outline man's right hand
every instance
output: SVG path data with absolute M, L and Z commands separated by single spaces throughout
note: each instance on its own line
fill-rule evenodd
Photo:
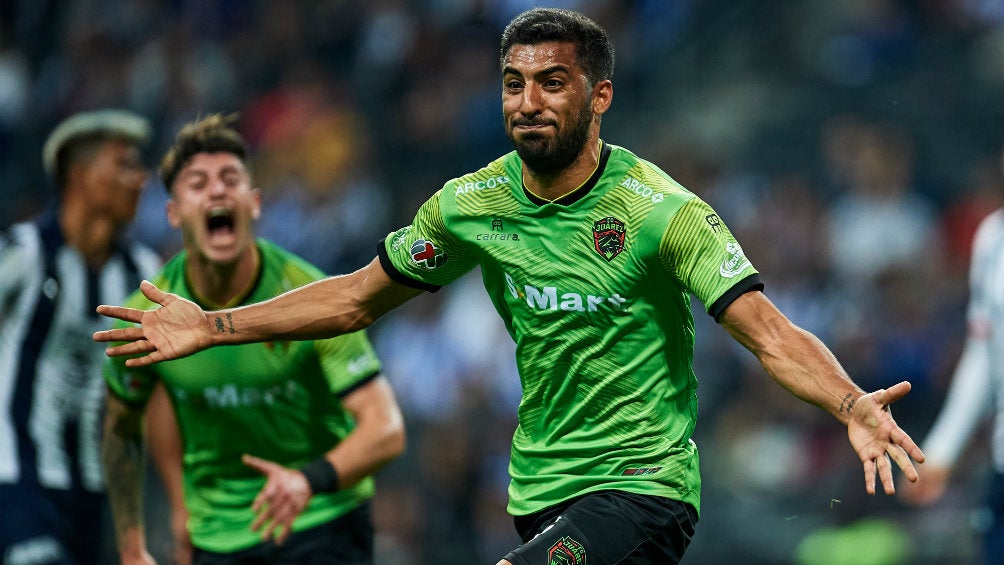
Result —
M 147 298 L 162 307 L 146 311 L 118 306 L 101 305 L 96 309 L 99 314 L 138 324 L 138 327 L 121 328 L 96 332 L 92 338 L 98 342 L 127 342 L 107 348 L 106 353 L 110 356 L 139 355 L 124 361 L 127 367 L 140 367 L 193 354 L 213 345 L 205 313 L 197 304 L 173 294 L 165 293 L 144 279 L 139 288 Z

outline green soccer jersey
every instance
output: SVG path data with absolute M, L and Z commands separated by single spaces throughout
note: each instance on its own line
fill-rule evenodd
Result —
M 189 528 L 194 546 L 211 551 L 229 553 L 261 543 L 260 534 L 249 529 L 253 519 L 252 502 L 265 483 L 263 475 L 240 462 L 244 452 L 296 468 L 328 451 L 353 429 L 354 421 L 339 399 L 378 374 L 381 366 L 363 331 L 327 340 L 262 343 L 213 348 L 188 357 L 158 364 L 142 370 L 126 368 L 121 358 L 108 360 L 105 373 L 111 391 L 132 405 L 146 402 L 157 379 L 164 382 L 175 409 L 183 443 L 183 474 L 185 502 L 190 514 Z M 262 256 L 260 274 L 244 304 L 260 302 L 323 277 L 321 272 L 303 260 L 260 238 L 257 244 Z M 336 492 L 316 494 L 294 524 L 294 532 L 325 523 L 353 509 L 373 495 L 375 483 L 368 478 L 353 487 Z M 162 289 L 196 301 L 184 274 L 185 252 L 169 261 L 153 282 Z M 148 310 L 154 305 L 137 291 L 126 301 L 126 306 Z
M 667 497 L 699 506 L 700 484 L 697 449 L 691 438 L 697 414 L 696 379 L 693 369 L 694 325 L 688 299 L 693 293 L 716 318 L 737 295 L 760 286 L 758 274 L 715 211 L 652 164 L 619 147 L 604 144 L 597 170 L 582 187 L 554 203 L 544 202 L 525 191 L 521 183 L 521 161 L 514 151 L 478 171 L 450 181 L 420 208 L 412 224 L 389 235 L 380 247 L 380 261 L 394 280 L 433 291 L 480 265 L 487 292 L 517 346 L 517 363 L 523 391 L 510 460 L 509 512 L 525 515 L 582 494 L 610 488 Z

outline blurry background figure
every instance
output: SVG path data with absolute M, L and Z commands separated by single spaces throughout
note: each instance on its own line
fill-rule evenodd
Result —
M 965 344 L 941 411 L 924 445 L 929 458 L 920 481 L 904 489 L 904 497 L 912 503 L 930 504 L 940 500 L 950 486 L 949 480 L 972 439 L 988 420 L 992 422 L 988 440 L 991 470 L 985 504 L 986 511 L 979 525 L 984 540 L 983 555 L 985 565 L 1004 565 L 1004 371 L 1004 245 L 1004 207 L 987 216 L 979 226 L 972 248 L 970 274 L 970 295 L 967 313 L 968 327 Z M 999 163 L 1004 171 L 1004 150 Z
M 98 563 L 104 538 L 105 487 L 99 456 L 101 413 L 105 389 L 101 371 L 104 354 L 88 337 L 102 325 L 94 310 L 103 300 L 124 298 L 159 266 L 159 257 L 150 249 L 120 237 L 135 213 L 147 175 L 139 147 L 150 137 L 150 127 L 145 118 L 120 110 L 101 110 L 74 115 L 54 128 L 42 151 L 44 169 L 56 187 L 57 200 L 37 218 L 11 226 L 0 238 L 0 501 L 0 558 L 5 565 L 42 564 L 86 565 Z

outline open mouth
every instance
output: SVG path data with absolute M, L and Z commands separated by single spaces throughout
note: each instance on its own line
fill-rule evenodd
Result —
M 226 208 L 218 207 L 210 210 L 207 217 L 207 228 L 208 232 L 211 236 L 224 235 L 230 235 L 234 233 L 234 220 L 232 211 Z

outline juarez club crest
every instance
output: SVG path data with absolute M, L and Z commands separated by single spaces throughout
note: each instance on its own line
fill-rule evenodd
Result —
M 609 262 L 623 251 L 626 232 L 625 224 L 619 219 L 609 216 L 595 222 L 593 226 L 594 246 L 595 250 L 605 259 Z
M 548 565 L 586 565 L 586 551 L 582 544 L 568 536 L 564 536 L 549 548 L 548 555 Z

